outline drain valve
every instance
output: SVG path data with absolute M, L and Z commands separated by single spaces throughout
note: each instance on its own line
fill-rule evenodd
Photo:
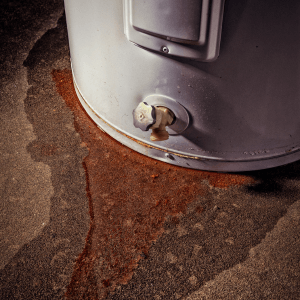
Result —
M 163 106 L 157 106 L 149 105 L 145 102 L 141 102 L 133 112 L 134 126 L 144 131 L 147 131 L 152 128 L 152 132 L 150 138 L 153 141 L 161 141 L 169 139 L 169 134 L 167 130 L 166 131 L 166 126 L 170 126 L 170 125 L 174 124 L 176 118 L 173 112 L 167 108 Z

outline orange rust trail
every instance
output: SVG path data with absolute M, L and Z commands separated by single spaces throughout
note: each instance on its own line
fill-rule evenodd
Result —
M 204 195 L 209 187 L 202 182 L 206 179 L 212 187 L 223 188 L 246 184 L 252 181 L 250 177 L 232 174 L 222 174 L 185 169 L 159 162 L 139 154 L 122 145 L 100 130 L 87 115 L 81 106 L 73 87 L 71 70 L 53 70 L 52 74 L 57 90 L 74 114 L 75 130 L 81 134 L 82 146 L 88 146 L 89 154 L 84 160 L 83 164 L 86 170 L 87 182 L 87 193 L 90 203 L 91 225 L 84 250 L 77 260 L 71 282 L 68 287 L 65 295 L 67 299 L 103 299 L 119 284 L 125 284 L 132 276 L 142 255 L 147 255 L 152 242 L 156 240 L 163 232 L 163 226 L 167 216 L 175 216 L 181 213 L 185 213 L 188 205 L 199 195 Z M 198 207 L 200 213 L 203 209 Z

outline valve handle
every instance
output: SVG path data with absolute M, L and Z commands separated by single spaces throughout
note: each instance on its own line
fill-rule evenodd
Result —
M 145 102 L 141 102 L 137 107 L 137 108 L 133 110 L 133 123 L 136 128 L 139 128 L 144 131 L 148 131 L 152 125 L 154 125 L 156 121 L 156 116 L 155 107 L 151 105 L 149 105 Z
M 147 130 L 152 129 L 152 134 L 151 132 L 150 140 L 155 141 L 161 141 L 169 139 L 169 134 L 166 129 L 166 126 L 172 125 L 175 121 L 175 116 L 173 112 L 166 107 L 149 105 L 145 102 L 141 102 L 133 112 L 134 126 L 144 131 L 149 131 Z

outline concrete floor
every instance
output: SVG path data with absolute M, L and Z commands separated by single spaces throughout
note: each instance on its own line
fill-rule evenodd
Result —
M 1 51 L 0 56 L 1 99 L 0 106 L 0 192 L 1 198 L 0 239 L 1 243 L 0 272 L 0 299 L 187 299 L 300 299 L 300 162 L 268 170 L 238 174 L 220 174 L 182 169 L 149 159 L 123 146 L 98 129 L 82 109 L 72 87 L 69 52 L 63 4 L 61 0 L 1 1 L 0 26 Z

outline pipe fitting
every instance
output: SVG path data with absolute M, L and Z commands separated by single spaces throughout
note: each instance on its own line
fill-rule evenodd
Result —
M 174 123 L 176 119 L 175 114 L 171 110 L 166 107 L 149 105 L 145 102 L 141 102 L 133 112 L 134 126 L 144 131 L 147 131 L 152 128 L 152 132 L 150 138 L 151 141 L 161 141 L 169 139 L 169 134 L 166 128 Z

